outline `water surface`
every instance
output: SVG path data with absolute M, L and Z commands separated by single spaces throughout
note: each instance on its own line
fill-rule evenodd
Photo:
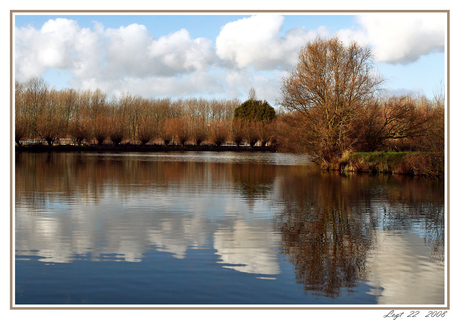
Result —
M 319 171 L 305 156 L 271 153 L 185 152 L 181 153 L 36 153 L 15 153 L 15 304 L 122 304 L 145 305 L 172 304 L 294 305 L 352 304 L 356 305 L 385 304 L 444 305 L 444 181 L 403 176 L 344 175 Z

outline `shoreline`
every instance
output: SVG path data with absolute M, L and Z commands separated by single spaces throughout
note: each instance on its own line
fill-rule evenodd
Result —
M 254 146 L 253 148 L 246 146 L 242 146 L 238 147 L 234 146 L 221 146 L 207 145 L 203 146 L 189 145 L 182 146 L 176 145 L 144 145 L 146 146 L 131 144 L 124 144 L 122 145 L 86 145 L 82 146 L 70 145 L 55 145 L 51 146 L 43 145 L 15 146 L 15 152 L 93 152 L 164 152 L 173 151 L 177 152 L 186 151 L 223 151 L 246 152 L 276 152 L 276 148 L 272 146 L 267 146 L 263 147 L 259 146 Z
M 416 176 L 421 176 L 437 178 L 444 178 L 444 155 L 441 153 L 419 152 L 358 152 L 354 153 L 345 154 L 340 161 L 333 166 L 330 170 L 339 170 L 342 172 L 371 173 L 392 174 L 400 174 Z
M 339 160 L 326 165 L 320 165 L 321 170 L 326 171 L 339 171 L 343 173 L 376 174 L 394 174 L 440 178 L 444 178 L 444 155 L 439 153 L 405 152 L 358 152 L 346 154 Z M 256 146 L 252 147 L 246 146 L 224 146 L 206 145 L 202 146 L 192 145 L 187 145 L 183 146 L 177 145 L 144 145 L 128 144 L 116 145 L 104 144 L 102 145 L 85 145 L 81 146 L 73 145 L 52 145 L 54 146 L 43 145 L 15 146 L 15 152 L 47 153 L 56 152 L 140 152 L 148 153 L 161 152 L 185 152 L 189 151 L 210 152 L 268 152 L 277 153 L 276 146 Z

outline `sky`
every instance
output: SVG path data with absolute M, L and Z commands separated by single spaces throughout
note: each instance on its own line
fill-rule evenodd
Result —
M 250 89 L 254 88 L 258 99 L 265 100 L 276 107 L 279 100 L 282 79 L 292 71 L 297 61 L 299 50 L 309 41 L 319 37 L 339 36 L 345 44 L 353 40 L 372 49 L 374 56 L 376 69 L 386 80 L 384 84 L 385 92 L 391 95 L 401 95 L 409 93 L 430 97 L 443 91 L 445 80 L 447 13 L 424 13 L 382 12 L 351 14 L 285 13 L 281 12 L 233 14 L 219 12 L 202 14 L 183 13 L 179 14 L 112 14 L 14 14 L 14 75 L 16 81 L 24 82 L 33 77 L 42 77 L 51 88 L 100 89 L 110 97 L 127 93 L 148 98 L 178 98 L 235 99 L 246 100 Z

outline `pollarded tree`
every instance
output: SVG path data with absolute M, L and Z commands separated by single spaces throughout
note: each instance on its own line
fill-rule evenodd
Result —
M 77 145 L 81 145 L 83 141 L 85 139 L 88 143 L 91 138 L 91 130 L 90 123 L 89 119 L 81 117 L 74 117 L 69 123 L 68 128 L 68 132 L 69 134 Z
M 191 122 L 191 127 L 190 134 L 192 138 L 197 146 L 201 145 L 201 143 L 207 139 L 208 135 L 208 128 L 206 123 L 205 120 L 201 119 L 192 119 Z
M 291 73 L 283 79 L 281 91 L 281 105 L 289 111 L 298 115 L 302 120 L 297 122 L 302 126 L 305 136 L 309 140 L 306 144 L 311 146 L 307 151 L 317 163 L 328 165 L 341 156 L 344 151 L 349 149 L 353 143 L 353 124 L 359 117 L 361 111 L 373 98 L 383 81 L 374 70 L 372 54 L 369 48 L 360 46 L 356 42 L 346 45 L 336 36 L 328 40 L 318 38 L 306 44 L 300 51 L 297 65 Z
M 163 140 L 164 144 L 165 145 L 169 145 L 172 140 L 174 139 L 174 122 L 176 122 L 172 119 L 168 119 L 162 122 L 161 122 L 158 128 L 158 136 Z
M 154 119 L 147 117 L 145 117 L 141 119 L 141 120 L 138 127 L 137 136 L 138 139 L 141 143 L 144 146 L 153 139 L 154 139 L 157 133 L 157 128 L 156 128 Z
M 231 134 L 231 138 L 233 142 L 235 142 L 236 145 L 238 149 L 239 148 L 241 143 L 243 142 L 245 134 L 244 131 L 246 123 L 246 121 L 245 121 L 240 118 L 234 118 L 232 122 Z
M 260 140 L 259 129 L 259 125 L 262 121 L 246 121 L 245 127 L 244 130 L 244 138 L 249 144 L 252 149 L 258 141 Z
M 174 141 L 177 137 L 177 140 L 182 147 L 184 147 L 186 142 L 187 142 L 190 137 L 190 131 L 187 123 L 184 119 L 180 118 L 173 118 L 168 120 L 168 125 L 173 135 Z
M 228 123 L 224 121 L 214 121 L 214 122 L 210 124 L 210 139 L 215 145 L 219 147 L 224 143 L 225 143 L 228 137 L 230 132 L 229 123 Z
M 96 117 L 96 119 L 92 122 L 93 130 L 93 137 L 98 145 L 102 145 L 105 140 L 110 137 L 110 120 L 108 116 L 104 115 L 101 115 Z
M 66 122 L 65 117 L 62 111 L 62 106 L 59 102 L 59 92 L 52 90 L 48 93 L 46 101 L 44 105 L 36 119 L 35 130 L 39 137 L 46 141 L 48 145 L 52 145 L 56 141 L 62 136 L 65 130 Z
M 266 146 L 271 140 L 273 136 L 273 131 L 272 127 L 274 122 L 262 121 L 257 121 L 256 126 L 261 146 Z
M 112 114 L 112 115 L 108 117 L 109 128 L 109 132 L 108 132 L 110 140 L 111 140 L 114 145 L 118 145 L 125 139 L 127 130 L 126 129 L 126 125 L 124 119 L 121 114 Z
M 176 124 L 176 135 L 181 146 L 184 147 L 186 142 L 188 141 L 191 135 L 190 132 L 189 124 L 183 119 L 177 119 Z

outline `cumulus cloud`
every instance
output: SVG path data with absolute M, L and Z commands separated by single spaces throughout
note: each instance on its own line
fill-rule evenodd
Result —
M 376 14 L 362 15 L 357 17 L 357 22 L 361 25 L 363 29 L 356 32 L 357 36 L 366 41 L 371 45 L 374 51 L 376 61 L 397 64 L 406 64 L 417 61 L 422 56 L 432 53 L 444 51 L 445 40 L 446 18 L 445 14 L 429 13 L 393 13 L 391 14 Z
M 204 38 L 191 39 L 188 30 L 182 29 L 167 36 L 163 36 L 151 43 L 148 48 L 149 56 L 160 65 L 167 69 L 178 72 L 195 70 L 200 71 L 207 70 L 209 65 L 215 61 L 215 56 L 212 47 L 212 41 Z
M 107 67 L 108 77 L 131 76 L 136 76 L 143 77 L 150 73 L 152 68 L 151 66 L 152 62 L 149 58 L 147 48 L 154 39 L 145 26 L 137 24 L 132 24 L 126 27 L 121 26 L 117 29 L 108 28 L 104 33 L 104 38 L 106 41 L 106 47 L 102 49 L 105 54 L 104 61 Z
M 24 80 L 30 77 L 38 76 L 49 68 L 67 68 L 71 67 L 74 48 L 73 44 L 78 33 L 81 29 L 76 22 L 64 19 L 51 20 L 45 23 L 39 31 L 29 26 L 24 28 L 16 28 L 15 36 L 15 50 L 16 78 L 19 80 Z
M 294 65 L 297 59 L 299 49 L 309 40 L 328 33 L 327 28 L 322 27 L 315 31 L 313 30 L 308 31 L 301 27 L 292 29 L 287 32 L 285 37 L 281 36 L 281 28 L 285 17 L 278 15 L 257 15 L 235 21 L 227 24 L 222 28 L 220 33 L 216 40 L 216 53 L 221 59 L 234 65 L 239 68 L 244 68 L 251 65 L 258 69 L 270 69 L 278 67 L 285 67 L 288 65 Z
M 32 27 L 16 28 L 15 33 L 15 55 L 16 79 L 22 81 L 34 76 L 39 76 L 50 68 L 66 69 L 83 82 L 94 78 L 102 82 L 109 79 L 128 77 L 170 76 L 178 74 L 205 70 L 215 62 L 215 54 L 212 48 L 212 41 L 204 38 L 191 39 L 188 31 L 184 29 L 157 39 L 153 37 L 144 25 L 133 24 L 115 29 L 111 28 L 106 29 L 99 23 L 95 23 L 94 31 L 80 27 L 77 22 L 69 19 L 58 18 L 47 22 L 38 30 Z

